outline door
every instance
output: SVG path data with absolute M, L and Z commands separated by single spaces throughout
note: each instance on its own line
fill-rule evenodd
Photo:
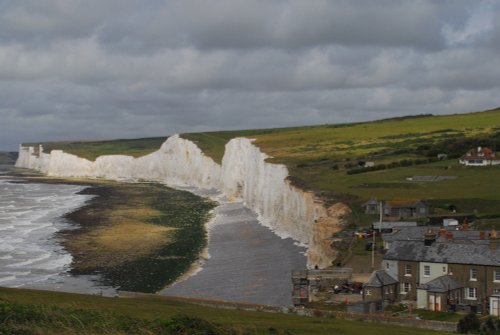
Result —
M 435 296 L 433 295 L 429 295 L 428 298 L 428 309 L 434 311 L 435 309 Z
M 435 311 L 441 311 L 441 296 L 436 296 L 435 299 Z
M 496 316 L 500 316 L 500 298 L 498 297 L 490 297 L 490 314 Z

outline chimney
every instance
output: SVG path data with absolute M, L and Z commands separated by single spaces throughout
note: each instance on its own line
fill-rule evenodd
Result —
M 485 238 L 485 232 L 484 231 L 480 231 L 479 236 L 480 240 L 484 240 Z
M 429 246 L 433 244 L 434 243 L 436 239 L 436 235 L 433 229 L 431 227 L 424 235 L 424 244 L 425 246 Z
M 489 243 L 491 251 L 492 250 L 496 250 L 498 246 L 498 242 L 497 233 L 495 229 L 492 229 L 491 233 L 490 234 L 490 243 Z
M 451 231 L 447 231 L 446 236 L 446 240 L 451 241 L 453 238 L 453 232 Z
M 439 231 L 439 236 L 445 236 L 446 234 L 446 229 L 444 228 L 440 228 Z

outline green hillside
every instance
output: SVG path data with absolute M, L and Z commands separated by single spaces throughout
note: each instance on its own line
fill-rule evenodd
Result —
M 196 305 L 181 301 L 157 296 L 134 298 L 109 298 L 86 295 L 41 291 L 0 288 L 0 334 L 44 335 L 49 334 L 176 334 L 246 335 L 261 334 L 289 335 L 340 334 L 348 335 L 363 334 L 383 335 L 428 334 L 445 334 L 445 333 L 413 328 L 356 321 L 347 321 L 329 317 L 309 317 L 271 313 L 221 309 Z
M 422 115 L 395 118 L 371 122 L 286 128 L 211 132 L 181 134 L 182 137 L 196 142 L 203 151 L 217 162 L 221 161 L 226 143 L 233 137 L 248 137 L 256 139 L 255 144 L 272 157 L 271 162 L 286 164 L 291 174 L 290 178 L 295 185 L 315 192 L 329 203 L 344 201 L 357 208 L 360 203 L 372 197 L 383 199 L 398 198 L 413 198 L 429 200 L 436 209 L 450 203 L 459 203 L 459 211 L 485 216 L 500 217 L 500 197 L 494 181 L 500 177 L 500 167 L 464 167 L 459 165 L 457 159 L 468 150 L 478 145 L 495 148 L 500 142 L 500 108 L 489 111 L 440 116 Z M 62 142 L 44 143 L 45 151 L 56 148 L 91 159 L 101 154 L 127 154 L 136 156 L 157 150 L 165 138 L 123 140 L 100 142 Z M 411 176 L 450 176 L 448 180 L 436 182 L 406 180 Z M 361 162 L 373 162 L 376 168 L 368 169 L 359 167 Z M 437 154 L 447 154 L 447 159 L 438 161 Z
M 486 167 L 466 168 L 458 164 L 457 158 L 475 146 L 495 147 L 500 141 L 500 109 L 481 112 L 441 116 L 413 116 L 356 124 L 311 126 L 294 128 L 271 129 L 237 132 L 219 132 L 187 134 L 181 136 L 196 141 L 205 152 L 216 160 L 220 159 L 222 147 L 232 136 L 249 136 L 256 139 L 256 145 L 272 157 L 271 162 L 286 164 L 290 171 L 292 181 L 300 187 L 314 191 L 329 202 L 342 201 L 357 204 L 372 197 L 381 199 L 400 198 L 412 198 L 429 200 L 438 207 L 451 202 L 460 203 L 460 210 L 464 212 L 475 212 L 481 215 L 500 216 L 500 198 L 495 181 L 500 177 L 500 167 Z M 455 178 L 438 182 L 419 182 L 406 180 L 412 176 L 448 176 Z M 374 162 L 377 167 L 386 167 L 381 170 L 359 169 L 359 162 Z M 437 154 L 447 154 L 447 159 L 438 162 Z

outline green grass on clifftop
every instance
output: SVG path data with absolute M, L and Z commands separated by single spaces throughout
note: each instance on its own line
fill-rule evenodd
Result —
M 484 168 L 465 168 L 457 164 L 457 158 L 478 145 L 495 148 L 500 142 L 500 108 L 489 111 L 441 116 L 421 115 L 402 117 L 377 121 L 348 124 L 311 126 L 290 128 L 208 132 L 181 134 L 182 137 L 193 141 L 210 157 L 220 164 L 224 151 L 224 146 L 231 139 L 237 137 L 247 137 L 255 139 L 255 144 L 271 157 L 270 162 L 286 164 L 289 170 L 291 181 L 297 186 L 314 192 L 329 202 L 341 201 L 357 204 L 373 196 L 381 199 L 398 198 L 415 198 L 429 200 L 459 199 L 463 202 L 470 199 L 479 204 L 482 214 L 500 215 L 500 205 L 489 206 L 485 204 L 490 200 L 500 202 L 493 181 L 500 179 L 500 167 Z M 75 142 L 45 143 L 45 149 L 57 148 L 88 158 L 94 158 L 99 154 L 130 154 L 137 155 L 157 150 L 164 139 L 141 139 L 100 142 Z M 405 178 L 412 176 L 449 176 L 455 179 L 437 182 L 409 181 Z M 359 171 L 359 162 L 374 162 L 377 167 L 389 167 L 378 171 Z M 438 153 L 449 155 L 445 161 L 436 162 Z M 465 210 L 478 209 L 471 206 Z
M 458 164 L 457 158 L 473 147 L 479 145 L 493 147 L 500 142 L 500 108 L 489 111 L 455 115 L 435 116 L 424 115 L 404 117 L 371 122 L 340 125 L 329 125 L 246 131 L 218 132 L 187 134 L 181 136 L 196 142 L 206 154 L 218 161 L 223 153 L 223 146 L 233 137 L 243 136 L 256 138 L 255 144 L 272 157 L 271 162 L 286 164 L 289 169 L 292 181 L 300 187 L 314 191 L 328 200 L 337 201 L 362 201 L 374 196 L 382 199 L 399 198 L 438 199 L 486 199 L 500 201 L 494 181 L 500 179 L 500 167 L 480 168 L 464 168 Z M 359 162 L 373 161 L 377 165 L 392 165 L 388 169 L 351 175 L 346 172 L 356 169 Z M 408 176 L 450 176 L 456 179 L 437 182 L 427 182 L 407 181 Z M 493 213 L 500 214 L 500 205 L 486 206 L 474 201 L 481 209 L 484 214 Z M 435 162 L 439 153 L 448 154 L 448 160 Z M 475 209 L 472 205 L 463 209 L 468 211 Z
M 23 143 L 24 146 L 36 146 L 40 144 L 43 145 L 44 152 L 48 153 L 52 150 L 57 149 L 93 161 L 98 157 L 102 155 L 109 155 L 116 154 L 129 155 L 135 157 L 143 156 L 158 150 L 167 137 L 156 137 L 154 138 L 122 139 L 103 141 L 69 141 L 49 142 L 27 143 Z

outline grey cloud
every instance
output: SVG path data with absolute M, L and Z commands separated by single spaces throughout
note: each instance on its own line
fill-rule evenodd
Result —
M 36 0 L 0 1 L 0 148 L 15 149 L 20 141 L 164 136 L 175 132 L 271 127 L 358 121 L 410 114 L 432 113 L 439 114 L 480 110 L 498 106 L 498 89 L 500 85 L 500 8 L 494 2 L 448 1 L 352 1 L 246 0 L 224 1 L 180 0 L 174 1 L 146 0 L 76 1 Z M 491 26 L 477 26 L 486 5 L 491 7 L 495 18 Z

